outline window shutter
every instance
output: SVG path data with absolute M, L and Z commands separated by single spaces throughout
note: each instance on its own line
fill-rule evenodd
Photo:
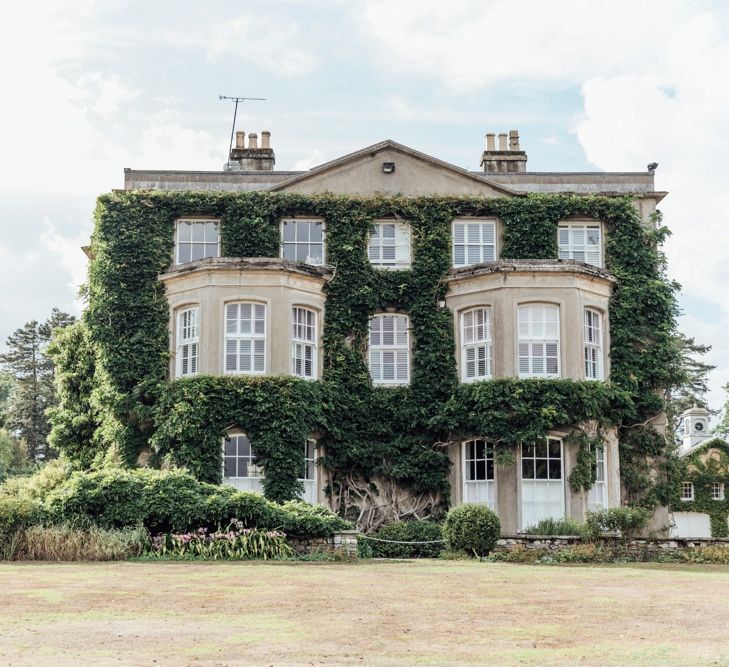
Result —
M 395 224 L 395 256 L 396 264 L 401 265 L 409 265 L 411 262 L 411 231 L 409 225 L 403 224 Z

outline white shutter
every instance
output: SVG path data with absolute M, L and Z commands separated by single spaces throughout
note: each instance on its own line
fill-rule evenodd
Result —
M 396 263 L 399 268 L 408 267 L 411 263 L 411 233 L 410 226 L 405 224 L 400 223 L 395 225 L 395 259 Z

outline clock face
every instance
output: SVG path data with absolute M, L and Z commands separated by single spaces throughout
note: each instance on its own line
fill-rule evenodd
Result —
M 694 427 L 696 431 L 703 431 L 704 427 L 704 423 L 702 422 L 696 422 L 695 426 Z

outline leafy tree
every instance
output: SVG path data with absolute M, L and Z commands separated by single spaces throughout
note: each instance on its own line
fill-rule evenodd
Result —
M 33 467 L 32 462 L 28 456 L 27 446 L 23 441 L 13 437 L 4 429 L 0 429 L 0 483 L 12 475 L 27 473 L 31 471 Z
M 711 350 L 711 346 L 703 345 L 696 342 L 694 338 L 688 337 L 679 333 L 673 340 L 680 356 L 678 372 L 675 374 L 674 383 L 668 388 L 666 396 L 666 412 L 668 423 L 669 433 L 676 434 L 679 424 L 679 417 L 684 411 L 696 405 L 707 409 L 706 395 L 708 391 L 708 375 L 716 366 L 709 364 L 702 360 L 703 356 Z
M 712 433 L 717 437 L 725 439 L 729 439 L 729 383 L 723 386 L 723 388 L 727 395 L 727 399 L 721 411 L 720 421 Z
M 5 371 L 13 375 L 15 387 L 6 410 L 6 427 L 20 438 L 26 442 L 29 456 L 34 459 L 43 458 L 46 454 L 49 425 L 45 412 L 56 403 L 53 363 L 46 350 L 54 330 L 68 325 L 76 320 L 73 316 L 54 308 L 49 319 L 40 323 L 34 319 L 12 333 L 7 340 L 8 351 L 0 356 L 0 361 Z
M 7 372 L 0 372 L 0 428 L 4 428 L 8 408 L 15 384 L 15 380 L 12 374 Z

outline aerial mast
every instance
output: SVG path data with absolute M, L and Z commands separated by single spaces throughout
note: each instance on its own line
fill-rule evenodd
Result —
M 219 95 L 219 100 L 230 100 L 235 102 L 234 113 L 229 145 L 228 160 L 231 152 L 233 143 L 237 113 L 238 105 L 240 102 L 249 101 L 265 101 L 267 98 L 247 97 L 229 96 Z

